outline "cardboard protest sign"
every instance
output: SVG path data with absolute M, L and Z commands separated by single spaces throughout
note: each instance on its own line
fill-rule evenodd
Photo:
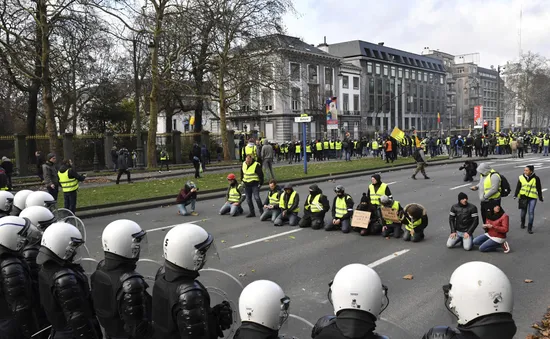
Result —
M 371 214 L 370 212 L 355 210 L 352 217 L 351 226 L 354 227 L 365 228 L 366 230 L 369 226 L 369 225 Z
M 397 223 L 401 223 L 401 221 L 398 215 L 398 211 L 388 207 L 381 207 L 382 218 L 386 220 L 393 221 L 391 222 Z

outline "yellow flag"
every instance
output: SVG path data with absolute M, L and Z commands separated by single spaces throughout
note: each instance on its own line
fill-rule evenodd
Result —
M 416 147 L 419 148 L 421 147 L 421 142 L 419 138 L 415 135 L 415 139 Z
M 391 136 L 395 139 L 400 142 L 404 139 L 405 133 L 398 128 L 399 127 L 394 127 L 393 132 L 392 130 Z

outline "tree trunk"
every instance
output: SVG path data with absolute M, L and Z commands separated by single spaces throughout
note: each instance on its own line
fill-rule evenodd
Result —
M 55 108 L 54 107 L 52 89 L 49 66 L 50 49 L 49 38 L 49 25 L 47 15 L 47 9 L 45 0 L 38 0 L 41 4 L 40 6 L 39 19 L 41 31 L 41 36 L 42 50 L 41 57 L 42 75 L 43 97 L 43 102 L 46 119 L 46 124 L 47 134 L 49 141 L 50 152 L 58 155 L 58 142 L 54 112 Z
M 40 88 L 40 79 L 32 80 L 32 84 L 28 93 L 28 105 L 27 110 L 26 131 L 29 136 L 35 136 L 37 133 L 37 122 L 38 100 L 38 96 Z M 36 144 L 36 139 L 28 139 L 28 157 L 34 164 L 35 160 Z
M 156 25 L 153 36 L 153 41 L 154 47 L 152 52 L 151 61 L 152 85 L 150 96 L 150 117 L 147 148 L 147 164 L 148 168 L 152 168 L 156 167 L 156 160 L 157 156 L 156 145 L 156 136 L 158 121 L 158 95 L 160 83 L 158 65 L 158 60 L 159 38 L 161 34 L 165 1 L 161 0 L 157 9 L 156 18 Z
M 225 99 L 224 76 L 224 72 L 223 67 L 221 67 L 218 76 L 219 99 L 220 111 L 220 130 L 222 142 L 224 161 L 230 161 L 230 153 L 228 140 L 227 135 L 226 112 Z

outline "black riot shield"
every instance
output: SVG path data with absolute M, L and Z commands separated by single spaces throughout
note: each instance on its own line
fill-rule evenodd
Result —
M 243 289 L 243 285 L 236 277 L 225 271 L 213 268 L 206 268 L 199 271 L 200 276 L 196 279 L 205 286 L 210 296 L 212 307 L 226 301 L 230 304 L 233 312 L 233 325 L 228 330 L 224 331 L 224 338 L 233 338 L 235 331 L 241 326 L 241 321 L 238 310 L 238 301 Z

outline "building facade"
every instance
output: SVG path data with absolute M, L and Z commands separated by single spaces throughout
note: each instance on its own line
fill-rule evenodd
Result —
M 360 88 L 362 95 L 361 106 L 361 131 L 372 131 L 389 132 L 396 126 L 402 129 L 407 130 L 414 128 L 421 130 L 437 130 L 437 112 L 445 112 L 445 78 L 446 72 L 443 64 L 440 60 L 387 47 L 383 43 L 375 44 L 358 40 L 331 44 L 327 48 L 330 53 L 344 59 L 345 62 L 350 63 L 361 68 Z
M 361 81 L 361 68 L 349 63 L 342 63 L 340 68 L 339 85 L 338 111 L 339 109 L 338 123 L 340 134 L 349 133 L 352 139 L 357 139 L 361 137 Z M 330 131 L 331 137 L 335 137 L 335 131 Z
M 277 61 L 276 67 L 284 76 L 284 83 L 279 89 L 261 88 L 254 90 L 248 95 L 241 95 L 241 102 L 240 109 L 235 109 L 228 112 L 228 128 L 264 137 L 270 140 L 279 142 L 298 141 L 302 139 L 302 133 L 301 124 L 294 122 L 294 118 L 306 113 L 312 117 L 312 122 L 307 124 L 307 139 L 317 139 L 329 136 L 335 132 L 327 133 L 327 126 L 325 104 L 327 98 L 339 97 L 339 87 L 337 83 L 340 73 L 340 58 L 329 54 L 297 38 L 283 35 L 277 35 L 272 38 L 277 39 L 280 46 L 277 53 L 274 57 Z
M 496 118 L 500 116 L 500 128 L 503 128 L 504 89 L 504 83 L 500 77 L 498 71 L 493 67 L 489 69 L 487 68 L 478 67 L 478 69 L 480 80 L 480 95 L 482 99 L 481 104 L 483 107 L 483 120 L 487 121 L 490 129 L 496 129 Z M 500 100 L 500 107 L 499 107 L 498 100 Z M 500 82 L 500 89 L 499 86 L 499 80 Z M 500 112 L 497 111 L 500 108 Z
M 463 129 L 471 127 L 473 128 L 474 122 L 474 107 L 480 104 L 480 79 L 476 64 L 470 62 L 466 63 L 455 63 L 453 70 L 453 76 L 456 80 L 456 90 L 457 116 L 456 127 Z

